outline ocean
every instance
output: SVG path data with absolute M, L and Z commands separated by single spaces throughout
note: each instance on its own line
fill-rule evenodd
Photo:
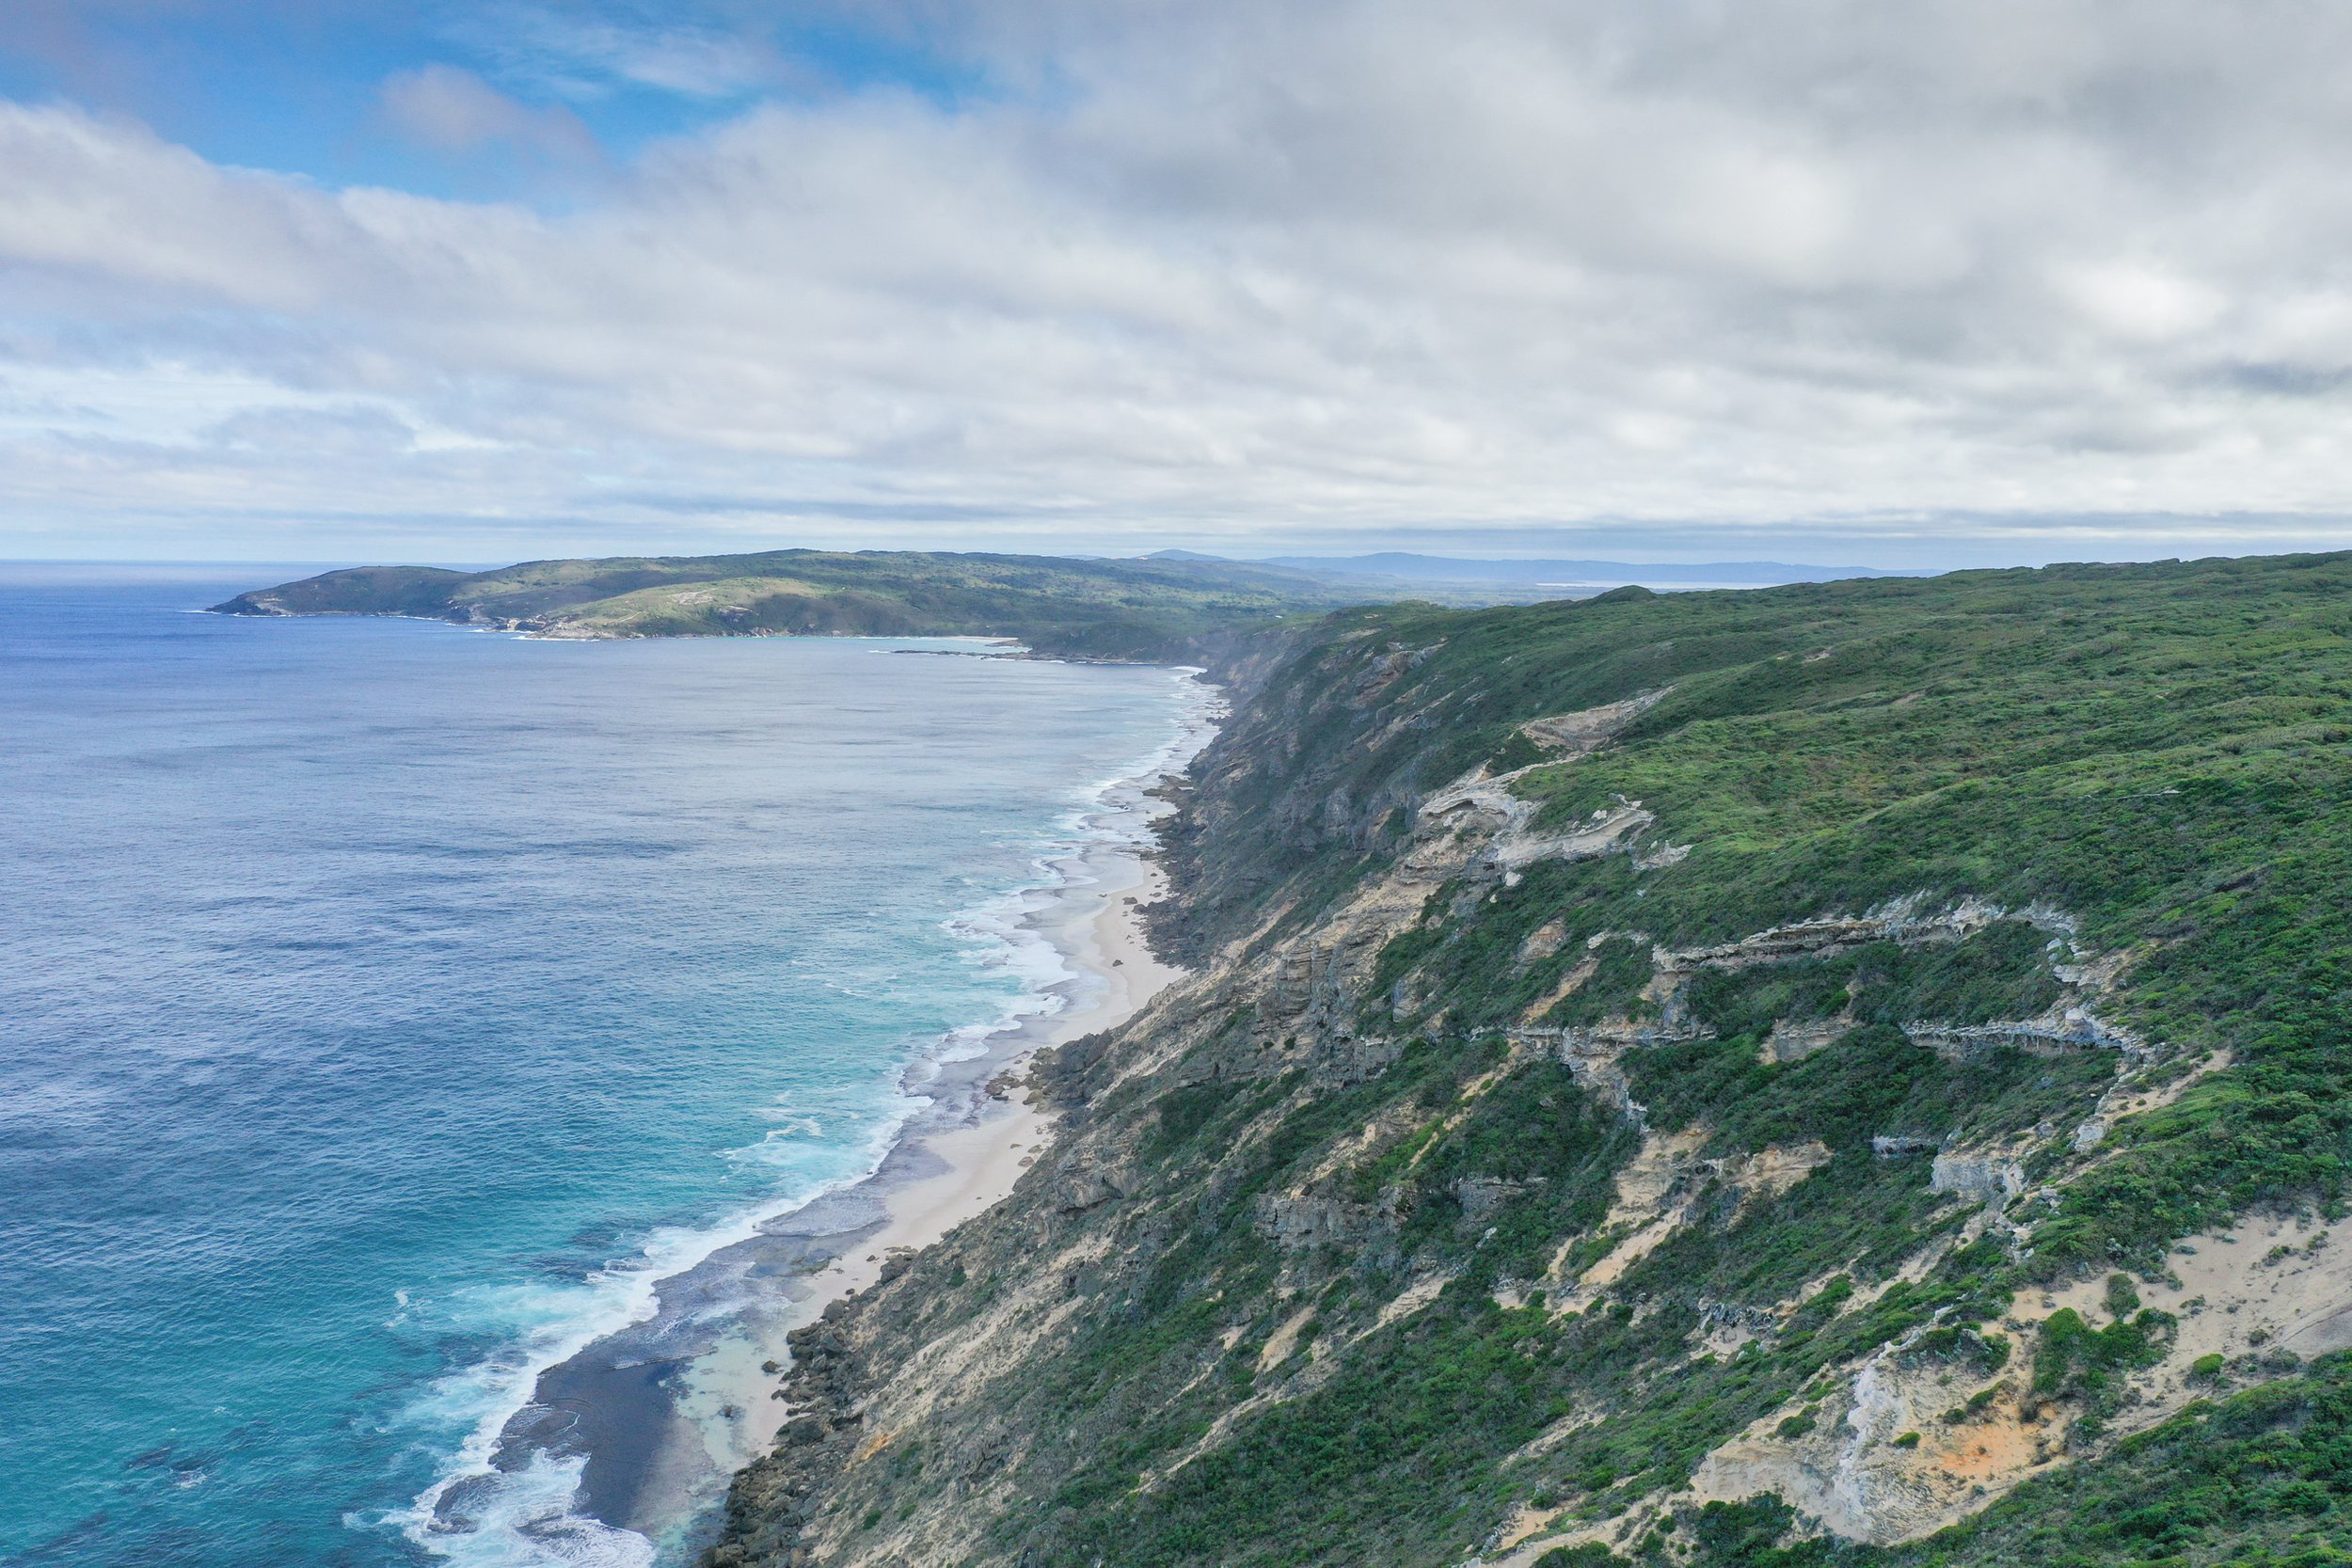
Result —
M 190 611 L 276 578 L 269 570 L 0 568 L 0 1562 L 250 1568 L 272 1565 L 644 1563 L 682 1552 L 564 1512 L 578 1461 L 487 1462 L 545 1370 L 648 1313 L 657 1283 L 875 1167 L 922 1101 L 928 1063 L 966 1056 L 1069 996 L 1074 977 L 1032 920 L 1090 840 L 1138 832 L 1135 782 L 1199 738 L 1205 693 L 1181 672 L 986 657 L 974 643 L 772 639 L 564 643 L 392 619 L 242 620 Z

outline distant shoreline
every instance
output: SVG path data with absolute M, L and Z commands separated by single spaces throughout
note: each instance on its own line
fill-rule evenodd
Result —
M 481 573 L 407 564 L 342 568 L 236 594 L 211 608 L 235 616 L 407 615 L 565 640 L 769 635 L 969 636 L 1015 639 L 1040 655 L 1138 663 L 1202 663 L 1236 638 L 1386 594 L 1352 592 L 1307 573 L 1232 562 L 1047 557 L 961 552 L 779 550 L 732 555 L 528 562 Z

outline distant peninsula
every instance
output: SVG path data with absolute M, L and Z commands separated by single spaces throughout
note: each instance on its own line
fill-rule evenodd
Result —
M 212 608 L 219 613 L 252 616 L 347 615 L 408 616 L 568 639 L 751 635 L 978 636 L 1017 640 L 1038 654 L 1136 662 L 1203 656 L 1227 636 L 1290 617 L 1394 595 L 1287 568 L 1208 560 L 1097 560 L 976 553 L 785 549 L 749 554 L 539 561 L 473 573 L 427 566 L 371 566 L 344 569 L 244 594 Z

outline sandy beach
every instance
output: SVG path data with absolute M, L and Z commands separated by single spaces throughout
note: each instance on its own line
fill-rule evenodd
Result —
M 894 1253 L 924 1248 L 1007 1196 L 1047 1140 L 1049 1119 L 1005 1083 L 1036 1051 L 1120 1024 L 1179 974 L 1150 952 L 1136 911 L 1161 896 L 1161 874 L 1150 859 L 1148 825 L 1168 809 L 1144 794 L 1159 776 L 1125 783 L 1096 823 L 1116 819 L 1122 831 L 1084 834 L 1020 922 L 1060 955 L 1066 976 L 1045 991 L 1051 1006 L 992 1038 L 983 1055 L 911 1069 L 906 1088 L 924 1101 L 869 1177 L 771 1220 L 660 1285 L 653 1317 L 597 1341 L 541 1375 L 532 1402 L 506 1426 L 493 1466 L 511 1471 L 555 1460 L 579 1464 L 579 1494 L 568 1513 L 652 1538 L 666 1560 L 692 1547 L 735 1471 L 768 1449 L 788 1412 L 775 1394 L 791 1330 L 815 1320 L 828 1304 L 871 1286 Z M 1207 731 L 1204 725 L 1168 765 L 1180 769 Z M 461 1488 L 447 1502 L 464 1507 Z

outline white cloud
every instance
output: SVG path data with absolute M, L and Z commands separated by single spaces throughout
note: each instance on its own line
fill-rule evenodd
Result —
M 43 392 L 0 408 L 0 517 L 77 517 L 88 530 L 299 513 L 345 529 L 466 531 L 544 517 L 562 541 L 659 544 L 764 530 L 843 540 L 1286 544 L 1453 527 L 1488 549 L 1531 528 L 1634 525 L 1626 550 L 1683 537 L 1752 554 L 1803 520 L 1818 555 L 1932 558 L 1970 538 L 2058 555 L 2338 540 L 2352 508 L 2352 302 L 2338 263 L 2352 237 L 2351 111 L 2329 65 L 2352 45 L 2352 14 L 2307 4 L 2240 13 L 2154 4 L 2124 29 L 2094 4 L 1871 6 L 1857 0 L 1765 0 L 1739 7 L 1266 0 L 1248 7 L 998 7 L 930 24 L 1002 91 L 956 108 L 886 91 L 755 108 L 706 134 L 660 145 L 563 211 L 346 190 L 213 165 L 139 127 L 56 107 L 0 107 L 0 378 Z M 440 67 L 388 83 L 385 106 L 412 135 L 447 149 L 563 150 L 579 123 Z M 652 82 L 657 56 L 714 93 L 766 68 L 711 36 L 669 55 L 574 32 L 565 67 Z M 205 417 L 160 419 L 180 384 Z
M 2213 326 L 2228 307 L 2228 297 L 2219 290 L 2165 268 L 2122 260 L 2060 267 L 2055 280 L 2061 295 L 2085 320 L 2123 340 L 2153 343 L 2171 341 Z
M 563 159 L 595 163 L 599 153 L 592 135 L 576 114 L 561 106 L 530 109 L 497 90 L 471 72 L 444 63 L 392 74 L 383 85 L 380 95 L 385 114 L 402 133 L 427 147 L 442 152 L 465 153 L 494 146 Z
M 625 85 L 703 98 L 730 98 L 775 82 L 786 71 L 772 51 L 750 36 L 671 23 L 517 3 L 487 4 L 469 13 L 453 35 L 496 60 L 512 77 L 574 96 L 592 97 Z

